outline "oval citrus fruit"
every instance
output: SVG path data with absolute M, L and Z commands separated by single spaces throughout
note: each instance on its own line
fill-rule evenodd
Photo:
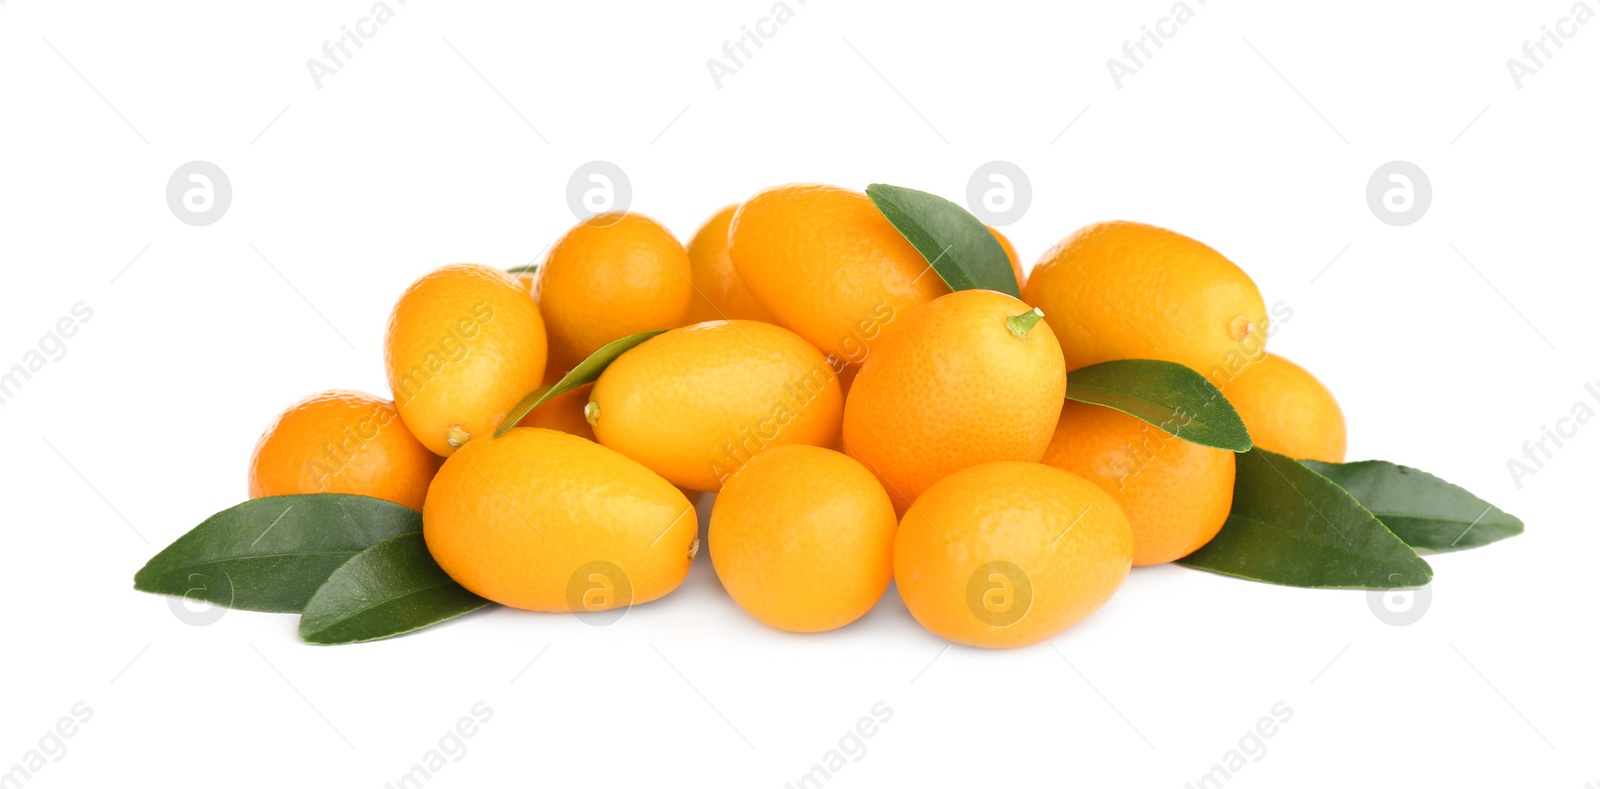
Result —
M 417 439 L 436 454 L 447 455 L 474 437 L 487 436 L 521 398 L 539 386 L 546 363 L 546 336 L 538 305 L 510 274 L 480 265 L 458 264 L 440 268 L 419 279 L 403 293 L 391 312 L 385 343 L 386 369 L 398 412 Z
M 1298 459 L 1309 459 L 1332 463 L 1344 463 L 1347 446 L 1347 428 L 1343 412 L 1330 390 L 1303 368 L 1280 356 L 1266 355 L 1262 359 L 1250 362 L 1222 387 L 1224 394 L 1243 420 L 1255 445 Z
M 714 321 L 668 331 L 624 353 L 603 372 L 591 393 L 588 416 L 599 442 L 640 462 L 677 485 L 706 492 L 719 489 L 724 479 L 763 449 L 786 444 L 831 445 L 838 434 L 842 404 L 838 381 L 826 357 L 791 331 L 769 324 L 751 321 Z
M 916 250 L 888 221 L 865 194 L 832 186 L 795 184 L 768 189 L 753 196 L 738 209 L 731 226 L 729 254 L 743 282 L 780 325 L 789 328 L 826 353 L 851 364 L 860 364 L 886 327 L 916 307 L 950 290 Z
M 725 589 L 742 608 L 767 625 L 795 632 L 818 632 L 839 628 L 861 617 L 877 603 L 891 580 L 896 517 L 888 496 L 873 475 L 857 462 L 833 450 L 803 445 L 786 445 L 758 454 L 731 478 L 717 496 L 711 513 L 708 542 L 714 568 Z
M 687 249 L 693 272 L 693 280 L 696 291 L 687 324 L 724 319 L 743 319 L 773 322 L 772 317 L 750 292 L 739 276 L 728 253 L 729 228 L 738 205 L 730 205 L 715 214 L 693 237 Z
M 535 293 L 549 329 L 550 365 L 563 374 L 609 341 L 638 332 L 676 328 L 685 324 L 694 292 L 690 260 L 681 243 L 663 226 L 640 214 L 599 214 L 575 226 L 553 246 L 539 272 Z
M 520 427 L 536 427 L 556 430 L 591 440 L 596 440 L 592 429 L 583 414 L 594 384 L 585 384 L 558 395 L 529 412 L 516 424 Z M 556 383 L 547 376 L 546 385 Z
M 1102 488 L 1121 506 L 1133 532 L 1133 565 L 1142 566 L 1174 561 L 1195 551 L 1211 540 L 1223 526 L 1231 510 L 1235 476 L 1235 453 L 1187 442 L 1135 418 L 1109 408 L 1070 401 L 1066 403 L 1054 435 L 1042 461 L 1081 476 Z
M 1253 348 L 1265 342 L 1267 313 L 1256 285 L 1239 267 L 1205 244 L 1169 230 L 1134 222 L 1105 222 L 1084 227 L 1051 248 L 1034 268 L 1024 290 L 1024 300 L 1045 310 L 1061 342 L 1069 371 L 1108 360 L 1155 358 L 1184 364 L 1207 375 L 1241 347 Z
M 1026 284 L 1026 276 L 1022 269 L 1017 251 L 1009 239 L 993 226 L 987 228 L 1006 254 L 1019 290 Z
M 431 555 L 451 578 L 476 594 L 507 606 L 546 612 L 597 611 L 654 600 L 672 591 L 683 581 L 697 546 L 697 522 L 692 505 L 675 487 L 632 460 L 592 442 L 556 431 L 534 428 L 514 428 L 500 437 L 473 441 L 449 457 L 433 480 L 423 511 L 423 532 Z
M 334 389 L 308 397 L 286 408 L 260 436 L 250 462 L 248 488 L 250 498 L 295 494 L 338 493 L 372 496 L 420 511 L 430 481 L 442 461 L 411 435 L 391 402 L 365 393 Z
M 999 462 L 974 466 L 952 474 L 929 488 L 902 519 L 894 547 L 895 580 L 903 600 L 919 623 L 944 639 L 978 647 L 1017 647 L 1049 639 L 1090 614 L 1110 598 L 1129 572 L 1133 544 L 1128 523 L 1115 501 L 1094 484 L 1057 468 L 1033 463 Z
M 845 450 L 880 476 L 900 511 L 935 482 L 960 468 L 1001 460 L 1035 462 L 1042 456 L 1058 420 L 1067 383 L 1060 348 L 1049 325 L 1019 300 L 992 290 L 963 290 L 943 296 L 913 312 L 891 331 L 886 340 L 865 362 L 852 385 L 842 421 Z

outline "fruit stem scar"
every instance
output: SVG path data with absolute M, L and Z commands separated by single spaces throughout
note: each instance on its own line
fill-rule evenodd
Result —
M 692 561 L 697 554 L 700 546 L 700 541 L 698 537 L 696 537 L 691 544 L 688 554 L 688 560 Z
M 447 429 L 447 433 L 446 440 L 448 445 L 457 450 L 470 440 L 470 434 L 458 425 L 454 425 Z
M 1043 311 L 1036 307 L 1027 312 L 1008 318 L 1006 324 L 1011 333 L 1019 339 L 1024 339 L 1037 322 L 1044 317 Z
M 583 411 L 586 422 L 591 425 L 596 424 L 600 417 L 600 407 L 596 401 L 590 401 L 584 407 Z
M 1243 340 L 1254 330 L 1254 326 L 1253 322 L 1243 316 L 1239 316 L 1229 323 L 1228 329 L 1230 336 L 1236 340 Z

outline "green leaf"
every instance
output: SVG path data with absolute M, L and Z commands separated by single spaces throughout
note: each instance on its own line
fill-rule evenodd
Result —
M 466 590 L 446 575 L 431 556 L 421 533 L 409 533 L 380 542 L 353 556 L 330 575 L 303 609 L 298 632 L 307 643 L 327 645 L 372 641 L 412 632 L 483 608 L 491 603 Z
M 890 223 L 916 248 L 952 290 L 989 289 L 1020 298 L 1020 290 L 1006 253 L 986 226 L 969 212 L 954 203 L 932 194 L 911 189 L 883 184 L 871 184 L 865 191 Z
M 272 612 L 298 612 L 334 570 L 351 557 L 374 543 L 421 529 L 421 514 L 406 507 L 376 498 L 342 494 L 309 494 L 259 498 L 214 514 L 156 555 L 134 576 L 134 589 L 159 594 L 178 595 L 239 609 Z
M 578 387 L 594 382 L 608 366 L 625 352 L 653 337 L 662 334 L 666 330 L 655 330 L 638 333 L 614 340 L 597 350 L 552 385 L 538 388 L 522 398 L 511 410 L 493 434 L 495 438 L 501 437 L 535 408 L 553 398 Z
M 529 264 L 510 268 L 505 270 L 507 273 L 515 275 L 515 274 L 528 273 L 532 274 L 537 272 L 539 268 L 539 264 Z
M 1217 388 L 1201 374 L 1184 365 L 1159 360 L 1124 360 L 1101 363 L 1073 371 L 1068 376 L 1067 399 L 1112 408 L 1156 426 L 1177 437 L 1200 445 L 1239 452 L 1251 450 L 1252 443 L 1246 427 L 1234 408 Z
M 1525 530 L 1522 521 L 1459 487 L 1418 469 L 1376 460 L 1342 464 L 1303 460 L 1303 464 L 1341 486 L 1373 513 L 1393 532 L 1410 546 L 1436 552 L 1448 552 L 1481 546 L 1520 534 Z
M 1220 533 L 1202 548 L 1177 562 L 1182 565 L 1226 575 L 1295 587 L 1390 589 L 1420 587 L 1431 581 L 1432 571 L 1428 564 L 1346 491 L 1291 458 L 1258 448 L 1237 456 L 1237 473 L 1232 512 Z

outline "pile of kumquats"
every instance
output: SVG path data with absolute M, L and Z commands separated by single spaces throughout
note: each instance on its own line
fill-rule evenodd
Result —
M 300 613 L 300 637 L 318 645 L 370 641 L 413 631 L 496 603 L 525 611 L 581 615 L 651 602 L 675 591 L 703 550 L 727 594 L 755 619 L 785 631 L 814 632 L 846 627 L 877 605 L 892 583 L 914 619 L 943 639 L 983 647 L 1023 646 L 1057 635 L 1105 604 L 1136 566 L 1168 563 L 1285 586 L 1384 589 L 1426 586 L 1433 572 L 1423 555 L 1480 546 L 1522 532 L 1521 521 L 1429 473 L 1383 461 L 1346 462 L 1346 421 L 1331 392 L 1306 370 L 1266 349 L 1275 326 L 1293 315 L 1282 303 L 1269 308 L 1249 275 L 1213 247 L 1173 231 L 1125 220 L 1093 224 L 1069 233 L 1026 272 L 1008 240 L 952 202 L 924 192 L 881 184 L 862 191 L 808 184 L 772 187 L 713 215 L 688 243 L 640 213 L 596 214 L 565 233 L 538 266 L 507 271 L 476 264 L 443 265 L 401 293 L 388 322 L 384 357 L 392 399 L 354 391 L 328 390 L 292 404 L 267 425 L 249 462 L 248 501 L 211 516 L 151 559 L 135 576 L 136 589 L 239 609 Z M 703 536 L 694 501 L 716 493 Z

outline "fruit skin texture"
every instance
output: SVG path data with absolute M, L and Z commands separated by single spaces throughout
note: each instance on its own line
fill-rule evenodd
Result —
M 1317 379 L 1301 367 L 1279 356 L 1266 355 L 1262 359 L 1248 363 L 1239 374 L 1223 386 L 1224 394 L 1243 420 L 1255 445 L 1297 459 L 1310 459 L 1333 463 L 1344 463 L 1347 447 L 1347 429 L 1344 415 L 1332 393 Z
M 708 542 L 714 567 L 725 589 L 743 609 L 767 625 L 794 632 L 819 632 L 839 628 L 861 617 L 875 605 L 892 579 L 894 536 L 898 525 L 891 502 L 879 482 L 861 464 L 833 450 L 803 445 L 786 445 L 758 454 L 730 479 L 718 495 L 711 514 Z
M 730 230 L 730 255 L 741 279 L 779 325 L 789 328 L 826 353 L 853 365 L 862 363 L 890 323 L 950 290 L 915 249 L 888 221 L 865 194 L 832 186 L 794 184 L 768 189 L 753 196 L 738 209 Z
M 1065 405 L 1054 435 L 1042 461 L 1078 475 L 1101 487 L 1120 505 L 1133 531 L 1133 565 L 1141 566 L 1171 562 L 1196 551 L 1219 533 L 1231 510 L 1237 459 L 1232 451 L 1206 447 L 1183 440 L 1135 418 L 1109 408 L 1069 401 Z
M 287 408 L 262 432 L 251 458 L 248 482 L 249 499 L 292 494 L 341 493 L 371 496 L 420 511 L 429 483 L 442 462 L 410 433 L 391 402 L 366 393 L 347 390 L 332 390 L 306 397 Z
M 1141 223 L 1119 221 L 1094 224 L 1080 229 L 1047 252 L 1035 267 L 1023 292 L 1024 301 L 1044 309 L 1061 342 L 1069 371 L 1101 362 L 1124 359 L 1160 359 L 1184 364 L 1205 375 L 1224 363 L 1231 350 L 1265 344 L 1267 313 L 1258 289 L 1248 275 L 1219 253 L 1204 244 L 1177 233 Z
M 789 444 L 832 445 L 838 434 L 843 402 L 838 381 L 826 357 L 794 333 L 774 325 L 751 321 L 714 321 L 668 331 L 624 353 L 601 374 L 590 396 L 590 422 L 600 443 L 638 461 L 675 484 L 698 491 L 714 491 L 755 454 L 772 447 Z
M 722 209 L 702 226 L 692 239 L 687 249 L 693 271 L 693 280 L 696 293 L 686 322 L 690 324 L 723 319 L 741 319 L 774 322 L 772 316 L 761 305 L 740 278 L 728 253 L 729 228 L 739 205 L 731 205 Z
M 1020 292 L 1026 281 L 1026 277 L 1021 268 L 1020 260 L 1016 251 L 1010 240 L 994 227 L 986 226 L 991 234 L 1001 246 L 1007 257 Z
M 598 444 L 557 431 L 515 427 L 502 436 L 470 442 L 445 462 L 429 489 L 423 512 L 423 533 L 431 555 L 452 579 L 476 594 L 507 606 L 544 612 L 592 611 L 652 601 L 672 591 L 683 581 L 697 547 L 697 522 L 693 507 L 677 489 L 642 466 Z
M 843 437 L 847 452 L 879 476 L 900 511 L 937 480 L 968 466 L 1001 460 L 1035 462 L 1043 455 L 1059 417 L 1066 386 L 1061 349 L 1045 317 L 1019 338 L 1008 329 L 1007 319 L 1030 311 L 1021 301 L 995 291 L 967 290 L 942 296 L 906 317 L 864 364 L 854 380 L 844 412 Z
M 913 617 L 931 632 L 951 641 L 978 647 L 1018 647 L 1051 638 L 1090 614 L 1108 600 L 1129 572 L 1133 540 L 1126 518 L 1114 500 L 1094 484 L 1054 467 L 1031 463 L 1001 462 L 974 466 L 954 473 L 928 489 L 903 518 L 895 539 L 894 564 L 897 587 Z
M 537 305 L 511 274 L 480 265 L 458 264 L 437 269 L 416 281 L 401 296 L 390 315 L 385 344 L 386 369 L 398 412 L 417 439 L 436 454 L 447 455 L 471 438 L 489 436 L 519 399 L 539 386 L 546 366 L 546 329 Z
M 532 410 L 517 423 L 517 427 L 536 427 L 556 430 L 593 441 L 595 437 L 592 428 L 585 419 L 584 411 L 594 384 L 587 384 L 575 388 L 555 397 Z M 556 383 L 547 376 L 546 385 Z
M 680 242 L 664 227 L 641 214 L 599 214 L 575 226 L 553 246 L 539 272 L 535 294 L 549 328 L 551 368 L 565 373 L 608 342 L 637 332 L 670 329 L 685 325 L 694 293 L 689 256 Z

